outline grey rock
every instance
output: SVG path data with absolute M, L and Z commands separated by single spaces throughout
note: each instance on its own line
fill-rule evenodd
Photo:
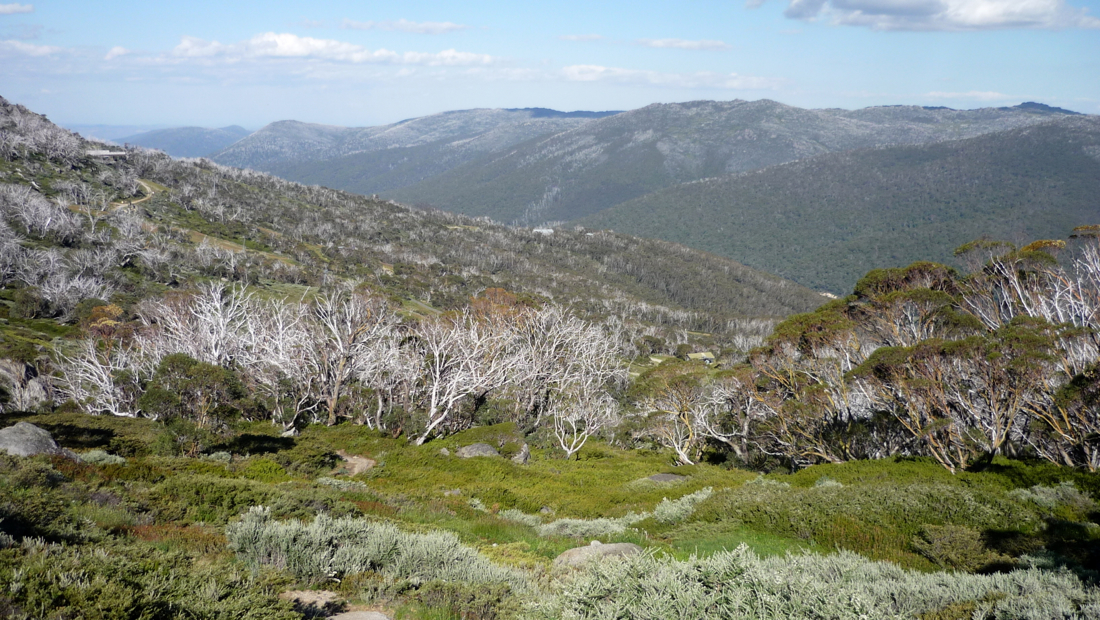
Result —
M 672 482 L 679 482 L 686 481 L 689 477 L 672 474 L 663 473 L 661 474 L 656 474 L 648 477 L 648 480 L 655 482 L 661 482 L 665 483 Z
M 446 448 L 445 447 L 440 450 L 440 455 L 445 456 L 450 456 L 450 451 Z
M 444 496 L 458 496 L 462 494 L 462 490 L 457 488 L 455 489 L 446 490 L 443 492 Z
M 6 451 L 9 455 L 26 457 L 38 454 L 62 454 L 66 452 L 58 446 L 48 431 L 27 422 L 19 422 L 13 426 L 0 430 L 0 450 Z
M 573 548 L 565 551 L 554 560 L 553 565 L 556 568 L 578 567 L 594 559 L 612 557 L 625 557 L 639 554 L 642 550 L 640 546 L 630 543 L 599 544 L 599 541 L 594 541 L 589 546 Z
M 528 444 L 524 443 L 519 453 L 518 453 L 511 458 L 512 462 L 521 465 L 526 465 L 530 457 L 530 450 Z
M 547 515 L 551 515 L 555 512 L 551 507 L 547 506 L 542 506 L 539 511 L 542 514 Z
M 498 457 L 500 456 L 497 450 L 489 444 L 481 443 L 477 443 L 459 448 L 456 453 L 460 458 L 485 457 Z
M 299 432 L 296 428 L 292 428 L 287 430 L 280 434 L 280 437 L 285 438 L 290 438 L 299 436 Z

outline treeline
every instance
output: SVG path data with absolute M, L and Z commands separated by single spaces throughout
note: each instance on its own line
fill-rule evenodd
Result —
M 916 263 L 908 267 L 872 271 L 861 280 L 852 295 L 781 323 L 763 346 L 750 352 L 747 364 L 710 376 L 697 372 L 654 371 L 640 403 L 655 421 L 656 439 L 676 451 L 682 463 L 696 460 L 708 443 L 722 446 L 744 462 L 759 463 L 773 457 L 793 466 L 900 455 L 928 455 L 954 473 L 992 455 L 1035 456 L 1069 466 L 1100 469 L 1100 226 L 1077 227 L 1071 241 L 1038 241 L 1021 248 L 1002 242 L 978 241 L 957 249 L 958 256 L 974 268 L 966 274 L 936 263 Z

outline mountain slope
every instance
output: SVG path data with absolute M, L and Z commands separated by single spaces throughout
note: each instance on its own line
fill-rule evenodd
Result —
M 534 139 L 505 152 L 489 153 L 421 183 L 385 194 L 406 202 L 430 204 L 441 209 L 529 224 L 551 221 L 571 221 L 656 190 L 680 183 L 729 173 L 747 171 L 827 153 L 893 144 L 920 144 L 970 137 L 1041 122 L 1064 115 L 1045 108 L 990 108 L 966 111 L 902 106 L 868 108 L 860 110 L 806 110 L 767 100 L 736 102 L 703 101 L 653 105 L 595 121 L 545 139 Z
M 239 126 L 230 126 L 217 129 L 194 127 L 171 128 L 146 132 L 123 138 L 121 142 L 164 151 L 175 157 L 203 157 L 208 156 L 248 136 L 251 132 Z
M 744 337 L 760 338 L 777 317 L 816 308 L 824 299 L 806 288 L 723 258 L 662 241 L 578 230 L 541 234 L 458 215 L 413 209 L 391 202 L 290 182 L 265 174 L 198 161 L 174 160 L 159 152 L 131 149 L 127 158 L 99 159 L 85 153 L 103 146 L 86 142 L 29 111 L 0 100 L 0 219 L 0 248 L 15 267 L 0 273 L 0 284 L 40 289 L 49 315 L 71 317 L 82 300 L 95 296 L 130 308 L 139 299 L 213 278 L 224 278 L 274 295 L 299 297 L 322 288 L 366 283 L 403 304 L 414 314 L 459 308 L 487 288 L 503 288 L 531 298 L 552 299 L 590 317 L 617 316 L 647 335 L 662 338 L 673 347 L 688 338 L 711 338 L 707 346 L 746 348 Z
M 813 287 L 840 293 L 848 292 L 860 275 L 875 267 L 901 266 L 916 260 L 952 261 L 952 249 L 981 235 L 1009 239 L 1062 238 L 1075 226 L 1100 221 L 1100 117 L 1069 116 L 1035 126 L 964 140 L 921 146 L 892 147 L 826 155 L 745 174 L 732 175 L 671 187 L 620 205 L 582 221 L 586 224 L 644 236 L 663 238 L 724 255 Z

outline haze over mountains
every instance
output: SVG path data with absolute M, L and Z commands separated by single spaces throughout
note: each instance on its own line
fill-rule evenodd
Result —
M 448 112 L 378 127 L 350 128 L 285 121 L 275 122 L 211 155 L 219 163 L 262 170 L 293 180 L 526 226 L 578 223 L 688 244 L 838 295 L 847 292 L 862 273 L 874 266 L 906 264 L 914 260 L 951 261 L 951 249 L 983 233 L 1010 238 L 1061 237 L 1074 225 L 1092 222 L 1100 211 L 1093 200 L 1100 177 L 1096 169 L 1096 118 L 1036 103 L 972 110 L 888 105 L 857 110 L 795 108 L 771 100 L 656 104 L 625 112 L 560 112 L 543 109 L 482 109 Z M 168 144 L 214 138 L 192 128 L 144 134 Z
M 216 129 L 196 127 L 188 127 L 154 130 L 121 138 L 120 142 L 161 150 L 175 157 L 204 157 L 222 149 L 253 133 L 241 127 L 235 125 Z

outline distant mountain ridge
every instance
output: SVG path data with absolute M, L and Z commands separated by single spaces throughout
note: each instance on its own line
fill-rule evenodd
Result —
M 828 153 L 891 145 L 924 144 L 966 138 L 1027 126 L 1075 113 L 1032 102 L 1013 107 L 966 110 L 912 106 L 884 106 L 855 110 L 798 108 L 769 100 L 656 104 L 625 112 L 559 112 L 542 108 L 451 111 L 380 127 L 346 128 L 285 121 L 273 123 L 213 156 L 218 163 L 264 170 L 298 182 L 323 185 L 369 195 L 375 193 L 405 202 L 526 225 L 575 220 L 660 189 L 695 180 L 758 169 Z
M 568 113 L 539 108 L 524 109 L 477 109 L 452 111 L 405 120 L 389 125 L 369 127 L 343 127 L 302 123 L 295 121 L 281 121 L 269 124 L 245 140 L 216 154 L 214 159 L 220 163 L 257 168 L 297 161 L 313 161 L 386 149 L 416 147 L 436 143 L 444 143 L 457 153 L 497 150 L 538 135 L 563 131 L 607 113 L 590 112 Z
M 253 133 L 241 127 L 234 125 L 217 129 L 197 127 L 187 127 L 163 129 L 146 132 L 122 138 L 119 142 L 161 150 L 175 157 L 206 157 Z

